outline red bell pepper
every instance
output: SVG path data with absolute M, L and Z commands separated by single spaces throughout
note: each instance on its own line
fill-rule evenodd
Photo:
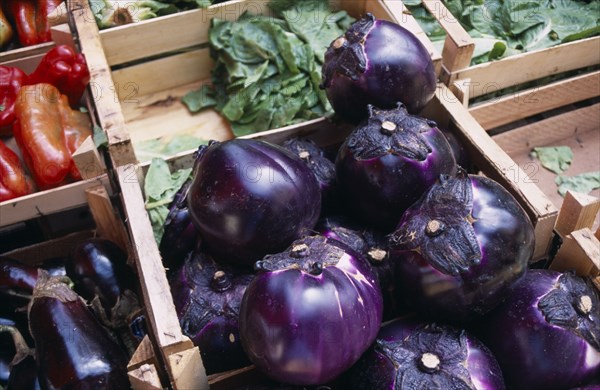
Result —
M 66 141 L 66 146 L 72 156 L 77 149 L 78 149 L 88 136 L 92 136 L 92 127 L 89 115 L 78 110 L 73 110 L 70 106 L 66 95 L 62 95 L 60 99 L 59 106 L 62 128 L 64 132 Z M 72 178 L 78 180 L 82 178 L 76 165 L 72 164 L 71 170 L 70 174 Z
M 16 153 L 8 147 L 0 139 L 0 202 L 15 198 L 32 193 L 33 187 L 31 183 L 27 177 Z
M 6 3 L 5 9 L 12 20 L 16 28 L 20 43 L 24 46 L 28 46 L 51 41 L 50 24 L 48 20 L 48 11 L 49 7 L 48 0 L 11 0 Z
M 60 100 L 60 93 L 57 88 L 49 84 L 44 83 L 21 87 L 15 106 L 16 120 L 13 127 L 13 134 L 21 151 L 23 158 L 37 185 L 42 189 L 52 188 L 61 185 L 68 179 L 73 161 L 67 146 L 65 135 L 62 127 L 59 104 Z
M 27 75 L 21 70 L 15 67 L 1 66 L 0 64 L 0 135 L 9 135 L 12 130 L 12 125 L 15 119 L 14 108 L 15 101 L 21 86 L 27 84 Z
M 78 104 L 90 80 L 90 76 L 85 59 L 82 53 L 77 53 L 74 49 L 67 45 L 58 45 L 52 49 L 44 56 L 34 72 L 29 75 L 29 84 L 47 83 L 53 85 L 58 88 L 61 93 L 67 95 L 69 99 L 69 103 L 74 107 Z

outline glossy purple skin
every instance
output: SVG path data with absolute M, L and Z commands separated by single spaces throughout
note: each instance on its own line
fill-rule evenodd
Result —
M 568 329 L 548 323 L 538 307 L 540 299 L 555 288 L 561 274 L 555 271 L 545 270 L 530 270 L 520 283 L 513 288 L 507 296 L 506 302 L 487 315 L 482 324 L 478 326 L 482 339 L 495 355 L 503 370 L 508 385 L 515 389 L 540 390 L 553 390 L 574 388 L 593 379 L 600 381 L 600 350 L 596 349 L 583 338 Z M 595 319 L 596 326 L 600 327 L 600 307 L 593 307 L 591 312 Z
M 369 13 L 366 17 L 354 23 L 344 35 L 332 43 L 325 54 L 325 60 L 322 71 L 323 81 L 327 96 L 336 114 L 345 119 L 355 123 L 367 117 L 368 104 L 383 108 L 395 108 L 398 102 L 403 102 L 411 113 L 418 113 L 433 97 L 436 87 L 436 75 L 429 52 L 412 33 L 399 25 L 385 20 L 375 20 Z
M 264 373 L 275 380 L 294 385 L 313 385 L 326 383 L 334 379 L 356 362 L 374 339 L 380 326 L 382 317 L 382 297 L 373 272 L 366 260 L 335 240 L 329 240 L 322 236 L 313 236 L 297 241 L 285 252 L 266 258 L 257 264 L 261 270 L 249 285 L 243 298 L 240 314 L 240 329 L 243 345 L 251 361 Z M 297 250 L 303 243 L 309 247 L 306 254 L 300 256 Z M 315 263 L 325 262 L 320 273 L 313 269 Z
M 467 175 L 462 169 L 456 177 L 461 177 L 460 182 L 453 178 L 444 177 L 404 214 L 390 240 L 392 255 L 395 260 L 396 280 L 401 296 L 413 308 L 429 318 L 459 323 L 476 318 L 490 310 L 502 301 L 506 290 L 520 279 L 525 273 L 534 248 L 534 231 L 530 220 L 515 199 L 499 183 L 481 176 Z M 446 229 L 441 233 L 430 237 L 427 233 L 427 224 L 433 220 L 445 221 Z M 442 183 L 461 183 L 459 187 L 443 188 Z M 438 198 L 426 199 L 435 191 L 443 194 Z M 456 194 L 472 194 L 472 202 Z
M 119 298 L 126 290 L 135 291 L 136 276 L 127 263 L 127 253 L 113 242 L 107 239 L 97 237 L 86 240 L 75 247 L 71 255 L 67 260 L 65 265 L 67 276 L 74 282 L 74 290 L 89 302 L 97 295 L 108 316 L 111 310 L 118 302 Z
M 220 261 L 229 262 L 249 267 L 265 255 L 283 250 L 294 240 L 300 237 L 304 231 L 313 227 L 319 217 L 321 206 L 321 196 L 318 183 L 310 169 L 298 157 L 281 147 L 264 141 L 248 139 L 235 139 L 209 145 L 196 162 L 194 178 L 188 195 L 188 204 L 190 213 L 208 250 Z
M 79 296 L 65 284 L 65 280 L 60 277 L 49 277 L 40 275 L 29 308 L 29 327 L 35 342 L 36 361 L 38 365 L 39 378 L 43 388 L 84 389 L 100 388 L 115 389 L 124 389 L 130 386 L 127 374 L 127 356 L 120 346 L 116 344 Z
M 187 257 L 183 265 L 170 278 L 170 287 L 182 330 L 199 348 L 207 374 L 211 374 L 243 367 L 250 364 L 242 348 L 240 340 L 238 323 L 240 306 L 243 294 L 253 275 L 249 274 L 236 274 L 231 270 L 215 263 L 208 254 L 197 251 Z M 215 279 L 215 275 L 218 270 L 223 272 L 219 279 Z
M 453 389 L 501 390 L 505 388 L 500 367 L 489 349 L 480 341 L 472 335 L 458 329 L 443 325 L 436 327 L 444 332 L 441 338 L 437 332 L 431 337 L 428 329 L 437 325 L 426 323 L 414 316 L 398 318 L 382 325 L 375 343 L 347 373 L 344 378 L 345 388 L 356 390 L 369 390 L 374 389 L 385 390 L 424 389 Z M 439 371 L 429 371 L 419 366 L 418 362 L 425 353 L 431 353 L 438 357 L 440 362 Z M 391 350 L 395 348 L 404 348 L 411 352 L 409 359 L 395 360 Z M 456 375 L 454 387 L 448 386 L 449 382 L 441 382 L 445 379 L 440 377 L 439 372 Z M 419 337 L 420 342 L 416 345 L 409 341 L 411 337 L 415 337 L 421 330 L 426 330 L 425 335 Z M 457 346 L 457 341 L 462 337 L 463 343 L 459 344 L 460 350 L 443 346 L 450 340 L 452 346 Z M 465 372 L 457 374 L 457 370 L 465 367 Z
M 364 223 L 385 233 L 390 232 L 397 224 L 403 212 L 419 198 L 438 178 L 440 174 L 454 174 L 456 170 L 456 163 L 449 144 L 444 136 L 434 123 L 422 118 L 409 115 L 402 106 L 392 110 L 380 110 L 372 107 L 369 118 L 359 125 L 340 147 L 336 160 L 336 168 L 340 197 L 349 213 Z M 412 151 L 413 145 L 406 145 L 387 138 L 404 136 L 402 134 L 390 135 L 386 138 L 374 138 L 373 133 L 385 131 L 381 127 L 384 121 L 390 121 L 398 125 L 397 133 L 416 134 L 411 138 L 418 138 L 423 149 L 414 156 Z M 363 150 L 373 150 L 377 148 L 377 152 L 369 153 L 368 158 L 357 154 Z M 391 144 L 389 148 L 385 143 Z
M 159 247 L 164 266 L 169 270 L 173 270 L 181 266 L 187 254 L 191 251 L 198 245 L 199 235 L 190 215 L 186 200 L 189 188 L 192 180 L 188 180 L 176 194 L 173 201 L 169 207 L 169 213 L 164 224 L 164 232 Z

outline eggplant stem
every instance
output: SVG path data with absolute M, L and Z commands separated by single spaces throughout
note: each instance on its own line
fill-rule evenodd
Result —
M 387 255 L 387 251 L 384 250 L 379 248 L 374 248 L 370 250 L 369 250 L 368 254 L 370 258 L 374 261 L 379 262 L 383 261 Z
M 422 370 L 429 373 L 433 373 L 439 369 L 440 361 L 439 357 L 437 355 L 427 352 L 429 353 L 423 353 L 419 361 L 419 365 Z
M 12 338 L 15 348 L 16 353 L 10 364 L 10 368 L 11 367 L 15 366 L 28 356 L 33 356 L 33 349 L 30 348 L 21 333 L 16 327 L 4 325 L 0 325 L 0 333 L 5 332 L 9 332 Z
M 230 278 L 227 275 L 224 271 L 220 270 L 219 270 L 214 273 L 213 278 L 211 282 L 211 287 L 216 291 L 222 292 L 228 290 L 232 285 Z
M 381 129 L 384 134 L 390 135 L 394 133 L 397 129 L 397 125 L 393 122 L 389 121 L 383 121 L 381 125 Z
M 290 254 L 294 257 L 306 257 L 309 253 L 309 247 L 306 243 L 302 243 L 293 246 Z
M 428 236 L 433 237 L 438 235 L 443 232 L 444 226 L 442 222 L 438 220 L 434 219 L 432 219 L 427 223 L 425 231 Z
M 588 314 L 591 312 L 592 308 L 592 302 L 591 297 L 587 295 L 584 295 L 580 297 L 579 302 L 579 308 L 583 314 Z
M 346 40 L 343 36 L 338 38 L 332 43 L 332 45 L 334 49 L 338 49 L 342 47 L 343 47 L 346 42 Z

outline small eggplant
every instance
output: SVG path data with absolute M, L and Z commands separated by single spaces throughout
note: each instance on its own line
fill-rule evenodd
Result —
M 496 357 L 504 373 L 507 385 L 512 389 L 535 390 L 551 390 L 566 389 L 588 384 L 592 381 L 596 383 L 600 382 L 600 295 L 589 279 L 570 273 L 561 273 L 545 269 L 529 270 L 525 277 L 508 292 L 505 302 L 487 315 L 477 327 L 482 341 L 487 344 Z
M 184 263 L 170 278 L 170 285 L 173 298 L 183 332 L 199 347 L 207 374 L 211 374 L 242 367 L 250 364 L 242 347 L 239 332 L 239 313 L 242 296 L 253 275 L 235 273 L 227 267 L 218 265 L 207 253 L 198 250 L 189 254 Z
M 10 258 L 4 257 L 0 257 L 0 297 L 3 297 L 2 310 L 5 314 L 9 315 L 16 310 L 21 309 L 27 306 L 30 300 L 33 289 L 37 281 L 37 275 L 38 271 L 36 267 L 24 264 Z
M 394 109 L 382 110 L 369 105 L 369 117 L 358 125 L 341 146 L 336 157 L 336 169 L 340 198 L 349 213 L 366 225 L 388 233 L 396 226 L 403 212 L 421 196 L 436 181 L 440 174 L 455 174 L 456 164 L 451 148 L 446 139 L 434 122 L 409 114 L 403 104 Z
M 125 353 L 113 339 L 88 308 L 80 296 L 67 286 L 65 278 L 48 276 L 46 272 L 41 269 L 29 308 L 29 327 L 35 343 L 35 356 L 38 367 L 42 387 L 51 389 L 86 388 L 126 389 L 130 386 L 127 375 L 127 357 Z
M 382 296 L 373 271 L 367 261 L 359 254 L 339 241 L 320 236 L 308 236 L 294 242 L 286 251 L 268 256 L 256 263 L 257 274 L 245 291 L 240 311 L 240 333 L 243 346 L 251 361 L 266 375 L 275 380 L 290 384 L 303 385 L 324 384 L 334 379 L 353 365 L 374 340 L 381 323 L 382 315 Z
M 345 375 L 345 388 L 356 390 L 372 390 L 438 389 L 485 390 L 501 390 L 505 388 L 500 366 L 488 348 L 473 335 L 463 330 L 446 325 L 423 322 L 414 317 L 396 319 L 384 324 L 381 328 L 374 344 Z
M 131 353 L 140 341 L 131 335 L 130 328 L 131 321 L 138 315 L 141 309 L 137 295 L 137 281 L 134 271 L 127 263 L 127 254 L 112 241 L 101 238 L 91 238 L 82 242 L 75 247 L 65 266 L 67 275 L 74 282 L 74 291 L 91 304 L 96 314 L 104 325 L 118 332 Z

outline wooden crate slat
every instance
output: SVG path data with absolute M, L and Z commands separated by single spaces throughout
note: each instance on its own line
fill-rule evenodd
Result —
M 167 89 L 192 83 L 196 81 L 210 78 L 210 72 L 213 67 L 213 60 L 209 57 L 209 49 L 199 49 L 151 61 L 112 71 L 112 76 L 116 95 L 121 102 L 126 104 L 135 101 L 141 96 L 161 91 Z
M 510 155 L 514 155 L 518 153 L 529 153 L 533 147 L 555 145 L 563 140 L 575 138 L 579 134 L 596 131 L 599 129 L 600 117 L 600 102 L 593 105 L 573 110 L 564 114 L 537 121 L 510 131 L 493 136 L 493 138 L 500 147 Z
M 473 66 L 453 73 L 449 82 L 459 79 L 471 79 L 470 94 L 472 98 L 529 81 L 572 70 L 591 66 L 599 64 L 600 36 L 563 44 L 546 49 L 518 54 L 499 60 Z
M 470 106 L 470 112 L 485 129 L 490 129 L 543 112 L 594 97 L 600 95 L 600 71 L 578 76 L 546 85 L 533 88 L 491 100 L 482 104 Z
M 117 99 L 109 68 L 106 59 L 96 23 L 87 0 L 70 0 L 67 4 L 73 20 L 73 27 L 78 37 L 80 47 L 85 56 L 91 78 L 90 88 L 95 104 L 95 110 L 102 128 L 108 137 L 109 149 L 116 158 L 117 165 L 122 165 L 134 163 L 136 158 L 130 142 L 129 136 L 125 128 L 125 123 L 119 103 Z
M 85 191 L 86 189 L 100 184 L 105 186 L 109 186 L 109 181 L 107 175 L 103 175 L 96 178 L 77 182 L 69 184 L 53 189 L 38 192 L 11 200 L 0 203 L 0 227 L 9 225 L 46 215 L 52 214 L 74 208 L 86 205 L 87 201 Z

